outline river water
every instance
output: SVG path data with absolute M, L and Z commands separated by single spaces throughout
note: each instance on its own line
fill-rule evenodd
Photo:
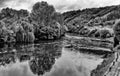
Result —
M 0 76 L 90 76 L 91 71 L 97 68 L 97 66 L 101 64 L 103 61 L 104 60 L 101 55 L 96 55 L 91 53 L 85 52 L 83 52 L 79 50 L 70 49 L 63 47 L 66 45 L 62 44 L 65 42 L 63 41 L 52 41 L 50 42 L 43 42 L 35 44 L 26 44 L 22 45 L 18 44 L 12 45 L 3 45 L 0 50 Z

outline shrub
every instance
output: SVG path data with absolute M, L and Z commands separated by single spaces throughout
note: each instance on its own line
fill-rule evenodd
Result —
M 102 39 L 106 38 L 110 38 L 111 36 L 111 34 L 109 30 L 108 30 L 102 29 L 104 30 L 100 30 L 100 34 L 101 38 L 104 38 Z
M 80 35 L 87 36 L 89 35 L 87 34 L 91 31 L 87 28 L 83 28 L 82 30 L 81 28 Z

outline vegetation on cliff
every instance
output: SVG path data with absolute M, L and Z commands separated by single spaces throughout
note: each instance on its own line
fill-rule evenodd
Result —
M 20 9 L 22 10 L 17 10 L 10 8 L 3 8 L 0 13 L 0 42 L 33 42 L 36 40 L 49 40 L 58 39 L 65 34 L 66 30 L 70 33 L 75 33 L 81 35 L 81 36 L 98 38 L 103 39 L 110 38 L 114 36 L 113 27 L 114 23 L 115 25 L 116 20 L 119 20 L 120 16 L 120 12 L 119 5 L 117 6 L 111 6 L 96 8 L 92 8 L 80 10 L 64 12 L 63 14 L 56 12 L 55 8 L 51 5 L 50 6 L 47 2 L 41 1 L 43 2 L 37 2 L 37 3 L 33 5 L 31 12 L 29 12 L 26 10 Z M 21 36 L 21 40 L 20 38 Z
M 83 36 L 93 37 L 100 38 L 105 39 L 103 38 L 108 38 L 113 37 L 114 32 L 113 31 L 113 27 L 117 19 L 118 21 L 120 18 L 120 5 L 116 6 L 109 6 L 97 8 L 92 8 L 80 10 L 72 11 L 70 11 L 63 13 L 64 18 L 66 25 L 68 28 L 69 29 L 68 32 L 72 33 L 76 33 Z

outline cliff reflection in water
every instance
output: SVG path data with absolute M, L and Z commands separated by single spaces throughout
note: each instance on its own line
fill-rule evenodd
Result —
M 4 45 L 3 48 L 0 49 L 0 67 L 9 65 L 10 64 L 14 64 L 18 62 L 20 63 L 28 61 L 29 69 L 30 67 L 31 72 L 33 72 L 33 74 L 38 75 L 43 75 L 45 72 L 49 72 L 54 64 L 55 63 L 55 59 L 59 58 L 61 55 L 62 46 L 61 42 L 57 43 L 51 43 L 47 42 L 49 43 L 32 44 L 26 45 Z

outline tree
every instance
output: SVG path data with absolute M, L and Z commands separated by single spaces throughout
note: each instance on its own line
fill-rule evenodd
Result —
M 15 25 L 19 25 L 18 26 L 16 33 L 16 41 L 19 42 L 26 42 L 26 43 L 30 42 L 34 42 L 35 39 L 34 34 L 33 25 L 27 22 L 23 21 L 19 21 L 15 23 L 17 24 Z
M 48 5 L 48 3 L 43 1 L 42 2 L 38 2 L 35 4 L 34 5 L 32 10 L 31 17 L 33 20 L 34 21 L 38 23 L 40 27 L 40 25 L 43 21 L 46 26 L 49 21 L 50 23 L 51 17 L 52 15 L 55 11 L 54 7 L 52 5 Z
M 32 20 L 32 22 L 34 25 L 34 30 L 35 28 L 34 34 L 35 32 L 35 37 L 39 39 L 53 39 L 60 38 L 63 33 L 64 35 L 63 31 L 64 33 L 63 26 L 63 21 L 64 23 L 63 16 L 61 14 L 56 12 L 54 7 L 51 5 L 50 6 L 47 2 L 41 1 L 43 2 L 37 2 L 33 7 L 32 11 L 30 15 Z

